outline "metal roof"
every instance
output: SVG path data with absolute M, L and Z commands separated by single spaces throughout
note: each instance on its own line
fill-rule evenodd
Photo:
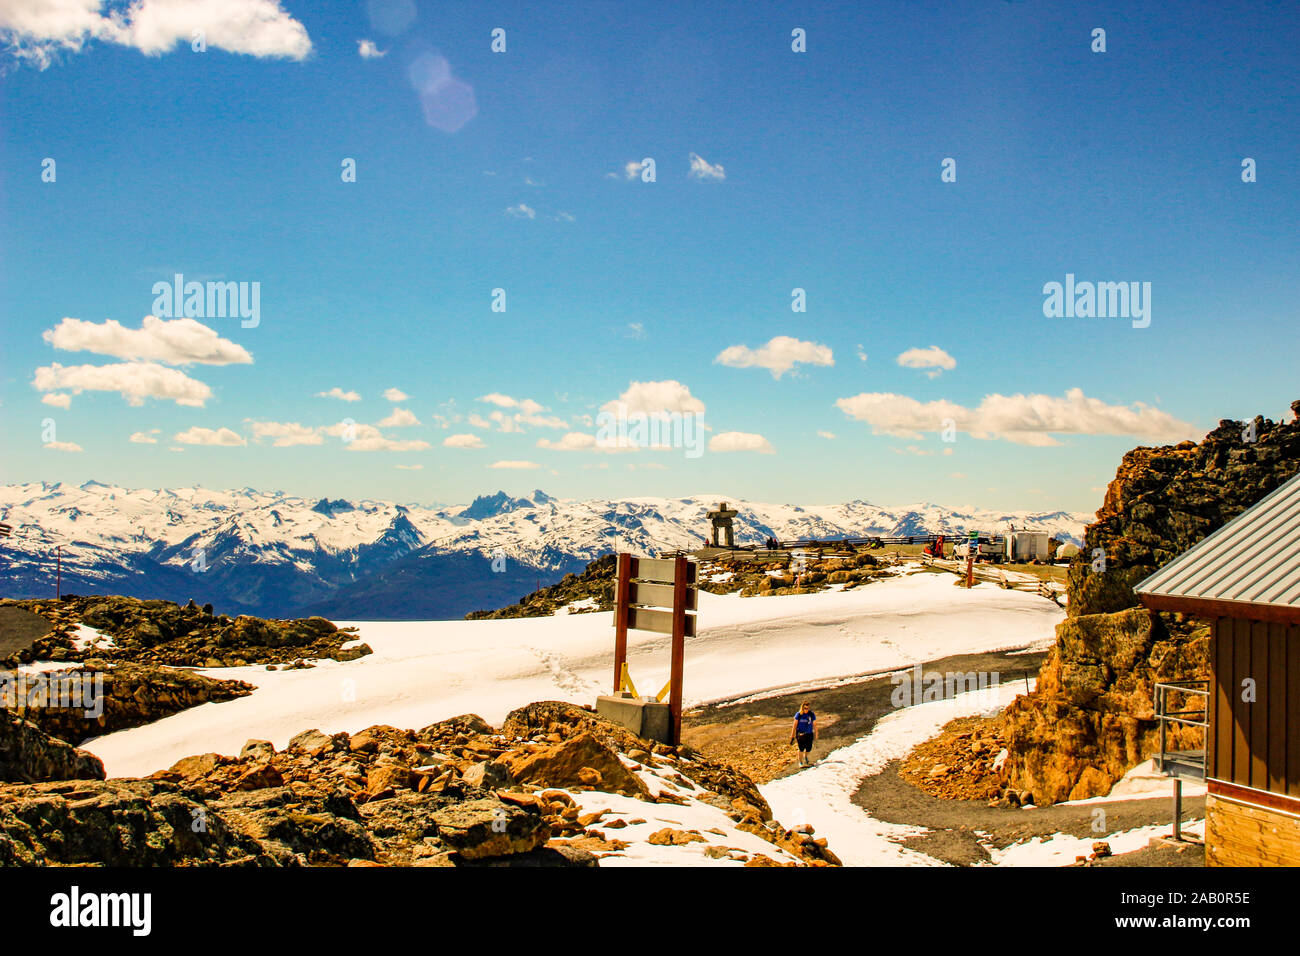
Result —
M 1137 594 L 1209 601 L 1225 601 L 1300 609 L 1300 474 L 1298 474 L 1134 587 Z

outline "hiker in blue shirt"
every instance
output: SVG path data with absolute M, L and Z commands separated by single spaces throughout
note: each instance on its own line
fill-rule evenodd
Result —
M 816 714 L 812 710 L 810 701 L 801 702 L 800 711 L 795 715 L 790 739 L 791 743 L 797 743 L 799 751 L 799 761 L 801 766 L 811 766 L 810 755 L 813 744 L 818 735 L 816 723 Z

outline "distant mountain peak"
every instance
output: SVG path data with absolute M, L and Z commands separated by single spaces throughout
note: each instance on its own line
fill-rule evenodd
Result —
M 523 508 L 529 508 L 534 507 L 534 502 L 527 499 L 516 499 L 499 490 L 496 494 L 479 496 L 466 508 L 457 515 L 461 519 L 480 520 L 508 513 Z
M 310 509 L 313 511 L 327 516 L 332 518 L 339 514 L 355 510 L 355 506 L 350 502 L 342 498 L 332 501 L 325 496 Z

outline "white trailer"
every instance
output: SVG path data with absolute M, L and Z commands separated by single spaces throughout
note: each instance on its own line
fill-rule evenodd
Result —
M 1003 560 L 1018 563 L 1037 561 L 1047 562 L 1050 558 L 1050 534 L 1044 531 L 1018 531 L 1006 534 L 1003 538 Z
M 995 563 L 1027 563 L 1035 561 L 1048 561 L 1050 557 L 1050 536 L 1048 532 L 1032 531 L 1019 531 L 1003 534 L 990 544 L 980 544 L 976 553 L 978 558 L 983 558 Z M 970 542 L 961 542 L 954 550 L 954 557 L 966 558 Z

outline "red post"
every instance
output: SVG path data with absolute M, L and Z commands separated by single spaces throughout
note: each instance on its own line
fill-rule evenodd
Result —
M 615 634 L 614 677 L 613 693 L 618 694 L 621 688 L 622 669 L 627 657 L 627 629 L 631 574 L 632 555 L 620 552 L 617 556 L 617 577 L 614 614 Z
M 670 681 L 671 745 L 675 746 L 681 743 L 682 697 L 682 685 L 684 666 L 684 642 L 685 638 L 687 594 L 690 583 L 691 562 L 683 555 L 679 554 L 675 560 Z

